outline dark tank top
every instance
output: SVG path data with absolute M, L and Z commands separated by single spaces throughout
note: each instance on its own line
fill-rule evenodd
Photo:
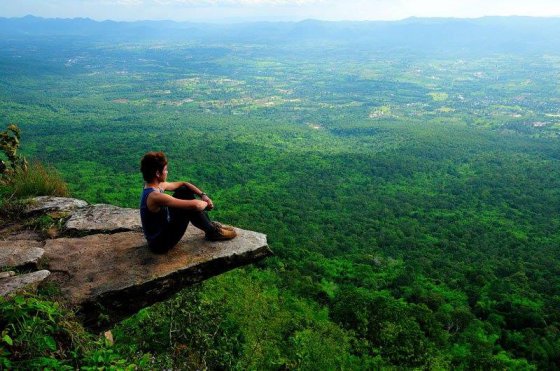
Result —
M 169 220 L 168 207 L 161 207 L 159 212 L 155 213 L 150 211 L 147 206 L 147 201 L 148 195 L 156 190 L 152 188 L 147 188 L 143 190 L 140 203 L 140 209 L 141 221 L 144 234 L 149 243 L 158 237 L 164 229 Z

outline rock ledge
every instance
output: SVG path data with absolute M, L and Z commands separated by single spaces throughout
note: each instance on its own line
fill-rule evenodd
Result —
M 272 254 L 267 244 L 266 235 L 236 228 L 238 236 L 230 241 L 215 242 L 205 241 L 203 232 L 190 225 L 183 239 L 168 253 L 160 255 L 150 252 L 141 230 L 138 210 L 120 208 L 110 205 L 89 205 L 81 200 L 57 198 L 55 207 L 52 199 L 42 198 L 31 203 L 34 207 L 33 213 L 59 211 L 65 211 L 67 219 L 63 235 L 89 235 L 82 237 L 63 237 L 44 241 L 0 239 L 0 267 L 15 267 L 15 262 L 36 268 L 40 266 L 46 270 L 0 279 L 0 296 L 8 296 L 12 292 L 35 286 L 43 280 L 55 283 L 60 289 L 61 299 L 75 306 L 85 326 L 93 331 L 100 331 L 154 303 L 165 300 L 185 287 L 240 266 L 253 263 Z M 43 204 L 39 212 L 38 204 Z

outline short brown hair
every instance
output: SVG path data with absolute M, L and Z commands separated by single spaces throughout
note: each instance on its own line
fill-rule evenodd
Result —
M 153 180 L 156 176 L 157 171 L 162 172 L 164 168 L 168 162 L 166 157 L 163 152 L 149 152 L 145 154 L 141 160 L 141 170 L 143 177 L 146 182 Z

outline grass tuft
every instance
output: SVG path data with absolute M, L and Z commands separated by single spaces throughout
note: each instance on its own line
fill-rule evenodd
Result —
M 51 166 L 47 166 L 35 161 L 24 170 L 20 170 L 16 172 L 9 178 L 0 180 L 0 227 L 8 224 L 21 218 L 25 209 L 25 198 L 37 196 L 68 196 L 69 192 L 66 184 L 56 169 Z
M 55 196 L 68 196 L 69 192 L 66 184 L 58 172 L 54 167 L 44 165 L 39 162 L 32 162 L 26 171 L 17 172 L 12 178 L 9 185 L 12 191 L 12 195 L 16 198 L 21 198 L 46 195 Z

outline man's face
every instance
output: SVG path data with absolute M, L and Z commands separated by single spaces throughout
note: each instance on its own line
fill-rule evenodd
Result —
M 161 174 L 160 179 L 161 182 L 165 182 L 167 178 L 168 172 L 168 168 L 166 164 L 163 169 Z

